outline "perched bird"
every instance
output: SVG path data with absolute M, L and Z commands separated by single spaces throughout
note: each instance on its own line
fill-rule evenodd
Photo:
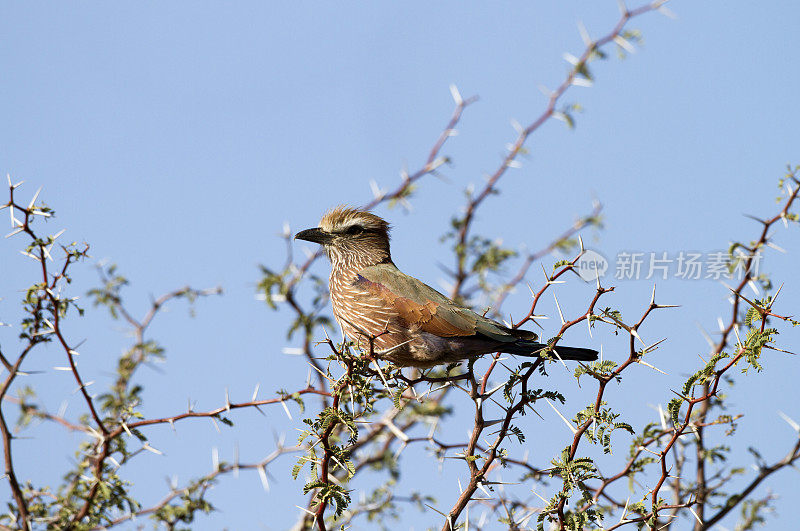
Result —
M 332 266 L 329 285 L 333 312 L 345 334 L 364 350 L 372 349 L 374 355 L 400 366 L 428 367 L 466 359 L 493 352 L 502 352 L 520 355 L 535 356 L 547 346 L 537 342 L 537 335 L 526 330 L 512 329 L 458 304 L 422 282 L 401 272 L 391 260 L 388 223 L 372 213 L 339 205 L 322 216 L 318 227 L 299 232 L 294 238 L 322 244 Z M 555 350 L 562 359 L 588 361 L 597 359 L 597 352 L 591 349 L 557 346 Z

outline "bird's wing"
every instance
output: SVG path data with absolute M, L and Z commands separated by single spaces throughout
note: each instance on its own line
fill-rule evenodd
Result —
M 421 330 L 441 337 L 470 336 L 479 334 L 501 342 L 512 342 L 522 338 L 522 331 L 512 331 L 498 323 L 477 314 L 469 309 L 459 305 L 429 286 L 418 280 L 399 271 L 394 264 L 388 263 L 368 267 L 360 270 L 356 284 L 361 288 L 380 298 L 396 310 L 399 317 L 408 324 L 419 326 Z M 535 340 L 535 334 L 529 333 Z

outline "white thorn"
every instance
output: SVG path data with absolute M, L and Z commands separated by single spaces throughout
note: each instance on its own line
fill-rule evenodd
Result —
M 635 53 L 636 49 L 631 43 L 619 35 L 618 35 L 612 40 L 618 45 L 626 51 L 630 53 Z
M 455 84 L 451 84 L 449 88 L 451 93 L 451 95 L 455 103 L 459 106 L 463 104 L 463 99 L 458 89 Z
M 734 323 L 733 325 L 733 329 L 736 336 L 738 345 L 742 345 L 742 342 L 739 333 L 739 328 L 737 323 Z
M 779 416 L 790 425 L 793 429 L 799 433 L 800 433 L 800 426 L 797 422 L 792 419 L 787 415 L 781 411 L 778 411 Z
M 145 450 L 149 451 L 158 455 L 163 455 L 163 452 L 162 452 L 155 448 L 151 446 L 148 442 L 144 442 L 143 447 Z
M 25 256 L 26 256 L 35 260 L 38 262 L 42 261 L 41 260 L 40 258 L 28 252 L 20 250 L 19 252 Z
M 642 339 L 638 332 L 635 328 L 631 328 L 630 330 L 630 334 L 637 339 L 646 347 L 648 347 L 647 346 L 646 342 Z
M 754 293 L 756 296 L 760 296 L 761 294 L 760 290 L 753 280 L 752 279 L 748 281 L 748 285 Z
M 593 86 L 593 82 L 589 79 L 584 77 L 579 77 L 577 76 L 572 78 L 571 83 L 572 85 L 576 86 L 587 87 L 591 87 Z
M 577 434 L 577 430 L 560 412 L 552 403 L 549 399 L 545 399 L 546 401 L 550 406 L 558 415 L 564 422 L 573 434 Z
M 662 429 L 666 431 L 667 429 L 666 418 L 661 404 L 659 402 L 658 407 L 658 412 L 661 425 Z
M 624 521 L 627 514 L 628 507 L 630 499 L 629 496 L 626 501 L 624 509 L 620 519 L 620 523 L 622 523 Z
M 293 420 L 287 405 L 286 405 L 285 401 L 282 401 L 280 402 L 289 420 Z
M 784 249 L 771 242 L 766 242 L 766 245 L 784 254 L 786 254 L 787 251 Z
M 671 19 L 675 20 L 677 19 L 677 15 L 672 11 L 668 8 L 662 5 L 659 5 L 657 9 L 658 12 L 667 17 Z
M 700 331 L 702 335 L 711 348 L 715 348 L 717 346 L 716 345 L 711 337 L 698 322 L 696 325 Z
M 31 210 L 34 205 L 36 200 L 42 189 L 42 187 L 39 187 L 39 188 L 35 193 L 28 206 L 28 210 Z
M 375 199 L 382 199 L 384 195 L 384 191 L 380 189 L 377 183 L 373 178 L 369 183 L 372 192 Z
M 702 527 L 703 523 L 703 522 L 697 514 L 691 507 L 687 507 L 697 521 Z
M 556 357 L 561 363 L 568 372 L 570 372 L 569 368 L 566 365 L 564 361 L 555 348 L 552 351 L 553 353 Z
M 667 375 L 667 373 L 650 364 L 646 362 L 641 359 L 640 359 L 636 362 L 651 368 L 652 369 L 665 375 Z
M 265 492 L 269 492 L 270 489 L 268 480 L 265 467 L 264 465 L 258 467 L 258 471 L 261 482 Z
M 556 296 L 554 292 L 554 299 L 557 307 L 561 322 L 563 326 L 566 322 L 563 315 L 560 305 Z
M 404 443 L 408 443 L 409 437 L 393 423 L 389 418 L 384 421 L 384 425 L 389 428 L 390 431 L 399 439 Z
M 593 44 L 593 43 L 585 26 L 582 21 L 579 20 L 577 24 L 580 35 L 586 47 L 588 47 Z
M 5 238 L 9 238 L 23 231 L 24 229 L 24 227 L 18 227 L 18 228 L 11 232 L 6 235 Z

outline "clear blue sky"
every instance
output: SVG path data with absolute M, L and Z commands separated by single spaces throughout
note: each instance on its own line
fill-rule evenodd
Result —
M 188 396 L 202 409 L 223 405 L 226 387 L 234 400 L 245 400 L 259 382 L 264 396 L 306 383 L 303 360 L 282 355 L 288 312 L 274 313 L 253 297 L 259 264 L 279 266 L 285 248 L 277 236 L 286 220 L 294 231 L 315 225 L 322 211 L 335 204 L 367 202 L 372 178 L 385 188 L 395 187 L 401 167 L 418 168 L 452 111 L 449 84 L 481 100 L 470 108 L 444 153 L 454 159 L 443 180 L 426 177 L 413 201 L 414 211 L 379 209 L 395 225 L 393 254 L 399 267 L 437 287 L 447 249 L 439 240 L 449 218 L 463 203 L 462 189 L 496 167 L 506 144 L 515 138 L 510 119 L 528 124 L 546 103 L 538 85 L 557 86 L 567 70 L 561 54 L 583 49 L 576 23 L 581 19 L 594 37 L 606 32 L 619 17 L 615 1 L 497 2 L 478 6 L 455 1 L 384 3 L 171 2 L 81 3 L 5 2 L 0 8 L 0 170 L 24 181 L 23 197 L 44 186 L 41 198 L 58 212 L 52 231 L 68 228 L 64 238 L 90 242 L 93 259 L 114 261 L 133 283 L 126 291 L 132 310 L 143 313 L 151 296 L 189 283 L 197 287 L 223 286 L 226 295 L 199 303 L 193 320 L 179 303 L 153 325 L 152 334 L 167 348 L 167 362 L 141 372 L 148 416 L 184 411 Z M 800 5 L 787 0 L 763 4 L 718 1 L 669 3 L 676 20 L 652 13 L 631 24 L 644 32 L 644 46 L 629 58 L 595 64 L 595 87 L 574 87 L 563 101 L 582 104 L 575 131 L 554 120 L 530 139 L 531 157 L 504 177 L 501 194 L 486 201 L 475 229 L 518 249 L 541 247 L 598 199 L 605 205 L 605 227 L 586 241 L 612 259 L 621 251 L 668 252 L 725 250 L 730 239 L 755 237 L 756 225 L 741 215 L 773 212 L 776 182 L 787 163 L 800 163 L 797 50 Z M 614 393 L 612 405 L 629 407 L 633 421 L 655 420 L 644 394 L 655 386 L 664 391 L 651 402 L 665 402 L 707 348 L 697 325 L 713 331 L 717 316 L 729 314 L 725 288 L 716 282 L 669 279 L 658 283 L 659 300 L 683 306 L 655 318 L 642 333 L 649 341 L 670 337 L 654 360 L 669 376 L 644 371 Z M 145 502 L 155 502 L 167 491 L 163 477 L 177 475 L 180 483 L 210 470 L 212 446 L 230 461 L 237 441 L 244 461 L 257 461 L 273 449 L 273 433 L 296 434 L 280 408 L 272 408 L 265 419 L 253 411 L 233 414 L 236 428 L 218 431 L 204 420 L 151 430 L 151 442 L 167 456 L 143 455 L 130 474 Z M 733 445 L 758 445 L 771 460 L 783 454 L 795 436 L 776 411 L 800 419 L 796 358 L 771 354 L 765 371 L 734 390 L 733 404 L 746 412 Z M 210 497 L 220 511 L 196 523 L 196 529 L 284 529 L 297 517 L 302 482 L 289 479 L 290 457 L 275 464 L 273 490 L 265 495 L 256 474 L 226 477 Z M 15 443 L 19 475 L 39 482 L 56 480 L 69 466 L 78 438 L 43 424 Z M 109 381 L 114 359 L 128 343 L 124 328 L 98 311 L 70 324 L 69 336 L 89 339 L 82 348 L 81 369 L 98 388 Z M 20 241 L 0 240 L 0 321 L 15 322 L 20 291 L 35 280 L 34 264 L 16 251 Z M 48 388 L 41 398 L 52 411 L 68 396 L 67 417 L 84 413 L 69 374 L 51 370 L 64 362 L 60 352 L 49 348 L 30 360 L 28 369 L 46 371 L 25 383 Z M 770 253 L 765 264 L 783 288 L 784 311 L 796 314 L 798 231 L 779 231 L 776 242 L 790 253 Z M 795 529 L 796 471 L 786 471 L 767 485 L 782 496 L 770 529 Z M 648 302 L 652 281 L 619 281 L 612 302 L 631 318 Z M 562 443 L 565 427 L 545 411 L 546 423 L 526 417 L 530 430 L 559 436 L 542 453 L 542 462 Z M 445 507 L 455 491 L 455 465 L 449 465 L 449 483 L 411 473 L 401 487 L 437 480 Z M 75 276 L 74 294 L 83 294 L 97 279 L 89 266 Z M 423 528 L 435 515 L 407 510 L 403 527 Z M 582 407 L 580 391 L 561 374 L 572 412 Z M 530 302 L 522 289 L 504 309 L 521 316 Z M 564 310 L 578 312 L 588 292 L 565 293 Z M 13 351 L 17 329 L 0 329 L 2 347 Z M 582 330 L 571 332 L 571 343 L 599 345 Z M 783 347 L 798 350 L 797 330 L 781 335 Z

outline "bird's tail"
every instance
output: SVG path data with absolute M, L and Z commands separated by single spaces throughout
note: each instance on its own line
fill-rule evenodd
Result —
M 562 360 L 589 361 L 595 361 L 598 357 L 598 352 L 592 349 L 577 347 L 569 347 L 558 345 L 553 349 Z M 539 353 L 545 349 L 547 345 L 531 341 L 522 340 L 502 346 L 502 352 L 518 355 L 539 357 Z

